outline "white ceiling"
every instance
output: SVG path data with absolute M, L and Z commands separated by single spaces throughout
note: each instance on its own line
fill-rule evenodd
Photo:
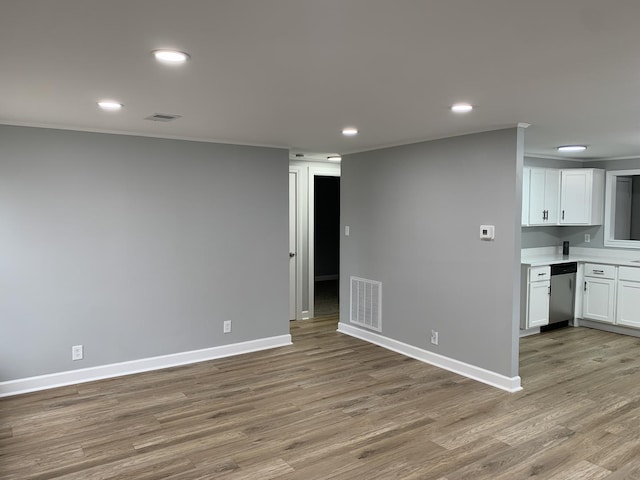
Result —
M 292 152 L 351 152 L 530 123 L 526 136 L 526 152 L 531 155 L 558 156 L 555 146 L 574 143 L 589 144 L 589 151 L 574 158 L 611 158 L 640 156 L 640 0 L 76 0 L 2 0 L 0 7 L 0 123 L 56 127 L 292 148 Z M 192 59 L 181 68 L 158 64 L 149 52 L 165 46 L 190 52 Z M 119 113 L 104 113 L 95 104 L 104 97 L 119 100 L 126 105 Z M 457 101 L 471 102 L 477 108 L 465 117 L 451 113 L 448 106 Z M 153 113 L 179 114 L 183 117 L 168 124 L 143 120 Z M 339 132 L 346 125 L 358 126 L 360 135 L 345 139 Z

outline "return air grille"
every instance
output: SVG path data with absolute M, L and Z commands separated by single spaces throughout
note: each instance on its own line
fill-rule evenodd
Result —
M 180 115 L 179 115 L 157 113 L 155 114 L 145 118 L 147 120 L 155 121 L 160 122 L 169 122 L 181 117 Z
M 350 277 L 350 297 L 351 301 L 350 308 L 350 322 L 377 331 L 381 331 L 381 282 L 374 281 L 355 277 Z

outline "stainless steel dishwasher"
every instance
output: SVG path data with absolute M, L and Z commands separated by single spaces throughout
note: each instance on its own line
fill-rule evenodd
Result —
M 568 322 L 574 319 L 575 290 L 576 282 L 577 262 L 570 262 L 555 265 L 551 265 L 551 284 L 549 320 L 549 327 L 553 328 L 561 326 L 560 323 L 565 322 L 568 326 Z

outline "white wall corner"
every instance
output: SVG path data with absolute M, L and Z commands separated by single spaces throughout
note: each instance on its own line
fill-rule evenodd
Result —
M 130 361 L 44 375 L 0 382 L 0 397 L 4 397 L 93 381 L 161 369 L 222 358 L 290 345 L 292 344 L 291 334 L 282 335 L 203 349 L 141 359 Z
M 520 376 L 508 377 L 498 373 L 435 353 L 386 337 L 382 335 L 349 325 L 341 322 L 338 327 L 338 332 L 369 342 L 395 352 L 463 376 L 512 393 L 522 390 Z

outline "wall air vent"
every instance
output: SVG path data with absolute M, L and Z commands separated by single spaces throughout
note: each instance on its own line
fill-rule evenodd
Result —
M 350 277 L 350 322 L 376 331 L 381 331 L 381 282 L 374 281 L 355 277 Z
M 145 118 L 147 120 L 155 121 L 160 122 L 169 122 L 181 117 L 181 115 L 165 114 L 157 113 Z

